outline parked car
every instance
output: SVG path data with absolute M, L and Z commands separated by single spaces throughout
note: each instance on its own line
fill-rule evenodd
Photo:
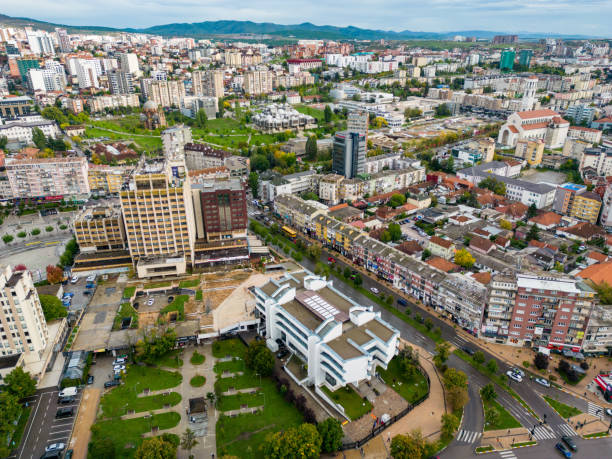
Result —
M 535 378 L 535 382 L 545 387 L 550 387 L 550 383 L 548 380 L 541 378 Z
M 87 283 L 88 282 L 94 282 L 96 277 L 95 275 L 91 275 L 86 278 Z
M 72 284 L 76 284 L 78 282 L 79 278 L 79 277 L 75 275 L 75 276 L 72 277 L 71 282 Z
M 397 301 L 398 304 L 404 306 L 408 306 L 408 302 L 404 299 L 402 298 L 398 298 Z
M 114 360 L 113 365 L 121 365 L 126 363 L 127 359 L 124 357 L 119 357 Z
M 169 303 L 170 303 L 174 300 L 174 296 L 168 296 L 167 301 Z
M 612 417 L 612 409 L 608 408 L 607 409 L 606 407 L 605 412 L 607 415 Z
M 572 457 L 572 455 L 571 453 L 563 443 L 559 442 L 555 445 L 555 447 L 564 457 L 568 458 L 568 459 Z
M 511 379 L 517 382 L 522 382 L 522 377 L 520 374 L 512 372 L 511 370 L 510 370 L 506 372 L 506 375 Z
M 475 352 L 472 348 L 465 346 L 461 348 L 461 350 L 471 356 L 472 356 L 476 353 Z
M 371 287 L 370 289 L 374 294 L 378 294 L 379 292 L 379 290 L 375 287 Z
M 64 298 L 68 297 L 72 298 L 74 295 L 74 293 L 72 292 L 65 292 L 63 296 Z
M 87 379 L 87 384 L 90 385 L 94 383 L 94 377 L 93 375 L 89 375 Z
M 111 381 L 106 381 L 104 384 L 104 388 L 109 388 L 114 387 L 120 385 L 120 381 L 116 380 L 109 380 Z
M 336 260 L 332 257 L 328 257 L 328 262 L 333 263 L 335 263 Z
M 74 412 L 74 408 L 72 407 L 64 407 L 66 408 L 61 408 L 57 410 L 55 417 L 58 418 L 64 418 L 73 416 Z
M 523 378 L 525 377 L 525 373 L 521 369 L 514 367 L 510 369 L 512 372 L 518 374 Z
M 566 435 L 561 437 L 561 440 L 566 444 L 569 449 L 575 452 L 578 450 L 576 443 L 574 442 L 572 438 Z
M 65 444 L 63 443 L 54 443 L 49 445 L 45 448 L 45 452 L 54 451 L 61 451 L 65 449 Z
M 121 371 L 125 370 L 126 366 L 124 365 L 114 365 L 113 368 L 114 372 Z
M 88 290 L 87 290 L 83 292 L 84 295 L 88 295 L 92 294 L 92 291 Z
M 64 456 L 64 459 L 72 459 L 73 455 L 73 449 L 68 449 L 70 450 L 67 450 Z
M 63 397 L 58 397 L 58 404 L 69 404 L 74 402 L 75 401 L 75 397 L 73 396 L 67 396 Z
M 147 305 L 150 306 L 154 304 L 154 298 L 149 298 L 151 299 L 147 300 Z
M 87 283 L 86 286 L 87 289 L 94 289 L 96 285 L 95 283 Z
M 61 459 L 61 451 L 57 450 L 59 451 L 52 451 L 46 452 L 39 458 L 42 459 Z

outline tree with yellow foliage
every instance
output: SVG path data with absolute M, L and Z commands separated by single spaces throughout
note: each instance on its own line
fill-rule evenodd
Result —
M 500 219 L 499 224 L 502 229 L 508 230 L 512 230 L 512 223 L 504 219 Z
M 468 269 L 472 267 L 476 261 L 470 252 L 465 249 L 460 249 L 455 253 L 454 262 L 458 265 Z

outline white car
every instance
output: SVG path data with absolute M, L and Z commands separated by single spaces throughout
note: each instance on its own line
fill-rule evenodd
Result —
M 513 372 L 513 373 L 518 374 L 523 378 L 525 377 L 525 373 L 521 369 L 514 367 L 509 370 Z
M 150 298 L 147 302 L 147 305 L 150 306 L 154 304 L 154 298 Z
M 92 282 L 95 281 L 96 276 L 95 275 L 91 275 L 86 278 L 87 283 L 88 282 Z
M 378 294 L 379 292 L 379 290 L 375 287 L 371 287 L 370 289 L 374 294 Z
M 506 374 L 508 377 L 517 382 L 522 382 L 522 377 L 520 374 L 512 372 L 513 371 L 507 371 Z
M 608 408 L 607 409 L 606 407 L 605 412 L 607 415 L 612 417 L 612 409 Z
M 545 387 L 550 387 L 550 383 L 548 380 L 541 378 L 535 378 L 534 381 L 539 384 Z
M 61 451 L 65 449 L 65 444 L 63 443 L 54 443 L 49 445 L 45 448 L 45 452 L 57 451 Z
M 78 276 L 73 276 L 71 280 L 72 285 L 73 284 L 76 284 L 78 282 L 79 278 Z
M 125 365 L 115 365 L 114 367 L 113 365 L 113 370 L 116 372 L 125 370 Z

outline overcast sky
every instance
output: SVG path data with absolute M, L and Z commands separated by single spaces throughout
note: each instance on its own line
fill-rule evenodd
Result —
M 311 22 L 317 25 L 353 26 L 368 28 L 399 31 L 403 30 L 441 32 L 468 30 L 485 30 L 507 32 L 531 32 L 612 36 L 612 0 L 386 0 L 382 2 L 375 0 L 113 0 L 3 0 L 0 13 L 71 25 L 80 25 L 122 27 L 145 27 L 176 22 L 200 22 L 208 20 L 245 20 L 291 24 Z

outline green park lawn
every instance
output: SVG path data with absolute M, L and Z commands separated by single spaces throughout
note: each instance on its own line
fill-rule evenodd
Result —
M 561 417 L 565 419 L 575 416 L 583 412 L 574 407 L 567 405 L 547 396 L 544 396 L 545 401 L 554 409 L 558 412 Z
M 485 422 L 484 431 L 488 431 L 514 428 L 521 427 L 521 424 L 502 406 L 494 400 L 483 400 L 483 404 L 485 413 L 485 420 L 487 411 L 494 409 L 498 411 L 499 417 L 497 421 L 493 424 L 489 424 Z
M 173 388 L 179 385 L 183 376 L 177 372 L 171 372 L 145 366 L 132 365 L 127 368 L 127 373 L 124 379 L 124 384 L 116 387 L 101 398 L 101 405 L 104 417 L 117 417 L 126 414 L 126 410 L 133 410 L 137 412 L 142 412 L 162 408 L 167 404 L 174 406 L 181 402 L 181 395 L 171 391 L 169 395 L 157 395 L 142 397 L 136 396 L 146 389 L 153 391 Z
M 112 329 L 115 331 L 121 329 L 121 323 L 124 318 L 131 317 L 132 321 L 130 327 L 131 328 L 138 328 L 138 314 L 137 312 L 130 303 L 126 302 L 121 304 L 120 308 L 114 320 Z
M 244 371 L 245 367 L 243 359 L 235 358 L 230 361 L 220 362 L 216 363 L 213 369 L 217 374 L 221 374 L 225 371 L 229 371 L 231 373 L 235 373 L 239 371 Z
M 116 419 L 110 420 L 100 421 L 92 426 L 92 440 L 99 438 L 109 438 L 113 443 L 115 447 L 115 457 L 120 458 L 133 458 L 137 448 L 142 441 L 144 433 L 150 432 L 152 427 L 158 427 L 161 435 L 164 429 L 169 429 L 176 426 L 180 421 L 180 414 L 176 412 L 165 412 L 167 413 L 156 414 L 151 417 L 140 417 L 121 421 Z
M 357 392 L 349 386 L 347 386 L 340 388 L 333 392 L 323 385 L 322 390 L 334 401 L 343 407 L 347 416 L 352 420 L 356 420 L 365 414 L 371 411 L 373 407 L 369 401 L 359 396 Z
M 177 349 L 178 350 L 173 350 L 169 352 L 158 360 L 157 363 L 159 367 L 164 367 L 177 369 L 183 366 L 184 362 L 179 356 L 181 351 Z
M 136 290 L 136 286 L 131 286 L 129 287 L 125 287 L 123 291 L 123 298 L 126 299 L 130 299 L 134 294 Z
M 231 356 L 236 357 L 243 359 L 245 355 L 246 348 L 244 344 L 239 339 L 235 338 L 233 339 L 218 341 L 214 342 L 212 350 L 213 356 L 217 358 L 223 358 L 227 356 Z
M 200 365 L 204 363 L 205 361 L 205 357 L 202 353 L 201 355 L 196 349 L 192 355 L 190 362 L 193 365 Z
M 197 287 L 200 283 L 200 279 L 198 278 L 194 278 L 196 279 L 190 279 L 181 281 L 179 284 L 179 288 L 192 288 Z
M 190 385 L 194 387 L 200 387 L 204 385 L 206 381 L 206 379 L 204 376 L 200 375 L 195 375 L 197 376 L 192 377 L 190 381 Z
M 386 370 L 378 366 L 377 371 L 381 376 L 387 385 L 391 387 L 403 397 L 408 403 L 412 403 L 426 395 L 428 390 L 427 381 L 425 377 L 422 373 L 418 372 L 415 377 L 408 379 L 401 372 L 398 358 L 396 357 L 390 361 Z
M 170 312 L 177 311 L 178 313 L 178 321 L 184 320 L 184 303 L 188 301 L 189 297 L 188 295 L 179 295 L 174 298 L 174 300 L 164 308 L 160 310 L 160 314 L 165 314 Z

